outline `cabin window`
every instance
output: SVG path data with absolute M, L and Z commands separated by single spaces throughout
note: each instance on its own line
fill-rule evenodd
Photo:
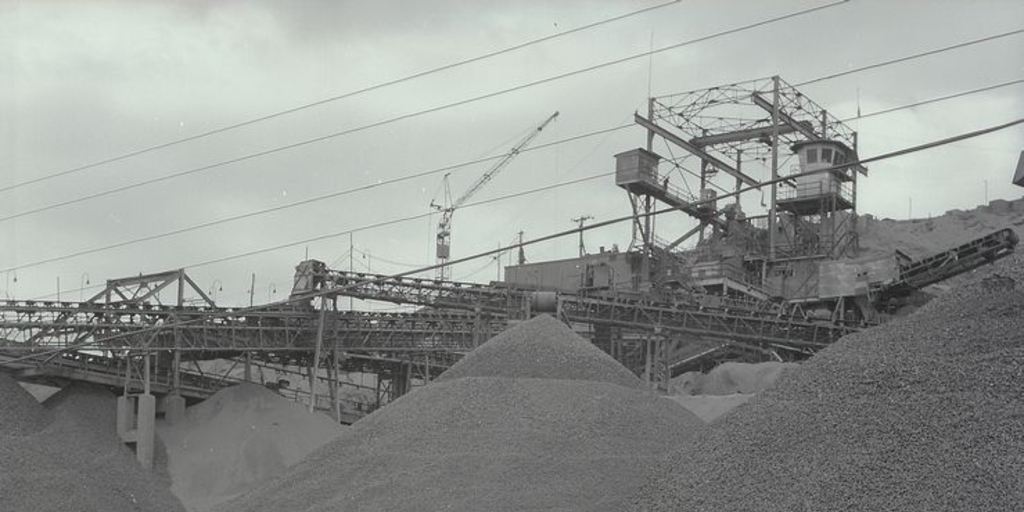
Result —
M 837 151 L 835 155 L 834 162 L 837 165 L 843 164 L 845 161 L 845 154 L 842 153 Z
M 817 163 L 817 151 L 816 147 L 811 149 L 808 149 L 806 153 L 807 157 L 807 163 L 810 164 Z
M 831 163 L 832 157 L 832 153 L 833 153 L 832 149 L 824 148 L 823 148 L 821 153 L 821 159 L 823 163 Z

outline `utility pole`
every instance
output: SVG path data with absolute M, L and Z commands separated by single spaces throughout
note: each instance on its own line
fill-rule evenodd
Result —
M 251 308 L 254 304 L 254 300 L 255 278 L 255 272 L 253 272 L 251 277 L 250 296 L 250 306 Z
M 583 231 L 584 225 L 587 220 L 592 220 L 595 218 L 590 215 L 583 215 L 570 220 L 578 225 L 579 229 L 579 257 L 583 257 L 586 253 L 584 242 Z

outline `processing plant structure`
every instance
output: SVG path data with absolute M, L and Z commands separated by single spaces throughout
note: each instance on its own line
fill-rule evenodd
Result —
M 501 282 L 467 283 L 441 278 L 399 277 L 338 270 L 314 259 L 298 263 L 290 300 L 247 308 L 218 307 L 182 270 L 111 280 L 102 292 L 81 302 L 7 300 L 0 303 L 0 363 L 21 380 L 55 383 L 79 380 L 123 388 L 126 400 L 136 396 L 138 414 L 179 414 L 185 403 L 197 401 L 238 380 L 250 380 L 258 367 L 295 375 L 272 384 L 348 423 L 435 377 L 479 344 L 512 324 L 543 312 L 556 316 L 653 385 L 666 386 L 673 375 L 726 360 L 802 360 L 848 334 L 883 321 L 914 291 L 1011 254 L 1018 240 L 1013 231 L 1005 229 L 916 260 L 900 252 L 864 257 L 859 249 L 857 185 L 869 172 L 859 161 L 857 133 L 792 86 L 777 77 L 651 98 L 646 113 L 636 113 L 635 122 L 646 129 L 646 144 L 615 155 L 615 185 L 626 192 L 634 214 L 631 239 L 623 246 L 562 260 L 509 265 Z M 346 407 L 339 396 L 339 376 L 347 371 L 374 375 L 372 407 Z M 339 308 L 340 296 L 416 306 L 414 313 L 372 312 Z M 677 233 L 658 224 L 666 216 L 679 216 L 694 227 Z M 133 431 L 130 411 L 122 423 L 125 436 L 142 444 L 148 433 Z M 213 359 L 231 362 L 227 371 L 211 375 L 202 363 Z M 763 197 L 764 212 L 748 211 Z

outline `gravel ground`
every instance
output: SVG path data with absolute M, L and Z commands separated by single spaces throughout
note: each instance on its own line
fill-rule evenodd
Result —
M 49 400 L 54 420 L 32 435 L 11 436 L 0 432 L 0 510 L 16 512 L 59 512 L 72 511 L 125 512 L 132 511 L 185 512 L 183 508 L 164 483 L 138 465 L 132 452 L 117 440 L 112 421 L 113 415 L 113 395 L 104 389 L 75 385 L 72 390 L 62 391 Z M 46 411 L 41 404 L 35 404 L 40 411 Z
M 1024 348 L 1024 260 L 1017 256 L 972 274 L 974 283 L 954 290 L 932 301 L 913 315 L 841 340 L 780 380 L 777 386 L 730 413 L 672 454 L 671 462 L 657 470 L 631 504 L 634 511 L 921 511 L 1024 511 Z M 1008 277 L 1016 280 L 1016 290 L 1010 288 Z
M 643 382 L 609 355 L 597 349 L 588 341 L 572 332 L 566 325 L 547 315 L 541 315 L 506 330 L 486 342 L 453 366 L 438 379 L 448 380 L 472 376 L 499 377 L 524 377 L 607 382 L 633 388 L 644 388 Z
M 36 432 L 47 425 L 51 419 L 44 408 L 8 374 L 0 372 L 0 435 L 8 436 L 30 434 Z
M 476 357 L 468 357 L 460 372 L 479 374 L 490 368 L 500 368 L 500 376 L 447 377 L 401 398 L 355 424 L 349 430 L 271 482 L 223 507 L 224 512 L 335 511 L 527 511 L 621 511 L 642 480 L 643 472 L 672 447 L 686 442 L 703 424 L 698 418 L 670 401 L 633 386 L 626 369 L 607 366 L 592 345 L 581 345 L 569 330 L 548 318 L 521 325 L 483 346 Z M 585 362 L 585 380 L 535 378 L 535 374 L 563 375 L 574 367 L 574 357 Z M 527 339 L 527 333 L 545 341 L 531 340 L 519 347 L 512 340 Z M 559 372 L 549 355 L 566 367 Z

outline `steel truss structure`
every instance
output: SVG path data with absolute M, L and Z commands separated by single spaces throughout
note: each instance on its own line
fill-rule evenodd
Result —
M 105 289 L 84 302 L 28 301 L 0 301 L 0 365 L 24 379 L 51 382 L 82 380 L 136 391 L 143 387 L 139 381 L 143 361 L 153 362 L 148 382 L 156 394 L 178 394 L 190 399 L 201 399 L 238 379 L 223 375 L 206 375 L 197 361 L 233 358 L 245 367 L 248 378 L 252 364 L 268 364 L 279 370 L 292 366 L 306 368 L 311 390 L 323 379 L 315 368 L 326 370 L 330 380 L 343 371 L 376 374 L 377 405 L 404 393 L 417 381 L 429 381 L 478 344 L 507 327 L 504 319 L 488 319 L 456 310 L 428 310 L 411 313 L 392 313 L 338 310 L 333 302 L 325 301 L 320 304 L 274 305 L 257 308 L 220 308 L 181 270 L 107 281 Z M 337 380 L 327 388 L 337 393 Z
M 667 380 L 673 372 L 694 361 L 696 356 L 706 357 L 728 350 L 753 351 L 779 358 L 802 358 L 861 328 L 857 325 L 808 320 L 795 310 L 774 309 L 770 310 L 735 307 L 737 303 L 723 302 L 716 308 L 694 302 L 658 302 L 645 295 L 607 291 L 592 295 L 542 292 L 496 283 L 488 285 L 415 278 L 392 278 L 382 275 L 331 270 L 321 263 L 310 261 L 299 265 L 299 272 L 310 278 L 295 280 L 305 285 L 293 291 L 296 295 L 316 291 L 328 297 L 346 296 L 363 299 L 436 308 L 463 310 L 481 318 L 518 320 L 539 312 L 549 312 L 571 324 L 629 367 L 654 379 Z
M 713 200 L 717 190 L 735 192 L 746 186 L 758 187 L 760 183 L 754 176 L 766 175 L 774 179 L 791 173 L 784 170 L 792 156 L 788 151 L 794 144 L 818 141 L 826 141 L 848 148 L 854 158 L 857 148 L 857 133 L 793 86 L 777 76 L 650 98 L 646 116 L 635 114 L 635 122 L 647 130 L 646 154 L 656 162 L 663 158 L 656 154 L 661 147 L 655 141 L 663 142 L 669 165 L 699 178 L 698 193 L 682 193 L 678 184 L 670 181 L 668 172 L 654 171 L 638 182 L 620 183 L 629 193 L 630 202 L 638 218 L 634 226 L 634 244 L 643 248 L 644 254 L 654 260 L 653 269 L 676 265 L 675 248 L 693 236 L 704 242 L 707 227 L 721 228 L 729 225 L 724 217 L 736 214 L 740 199 L 735 197 L 736 206 L 700 203 L 701 209 L 689 205 L 699 200 Z M 770 185 L 770 202 L 763 231 L 766 241 L 746 240 L 747 250 L 756 249 L 762 268 L 778 259 L 816 257 L 839 258 L 855 255 L 857 250 L 855 235 L 857 175 L 868 172 L 862 166 L 853 166 L 844 175 L 842 201 L 823 199 L 814 203 L 813 212 L 801 211 L 785 222 L 798 225 L 801 237 L 792 236 L 793 229 L 776 229 L 776 223 L 784 214 L 778 206 L 781 194 L 796 194 L 797 183 L 792 180 Z M 653 209 L 655 201 L 663 202 L 697 219 L 699 225 L 685 234 L 659 237 L 649 214 Z M 751 269 L 752 274 L 764 275 L 764 269 Z M 800 196 L 809 195 L 805 185 L 799 192 Z M 815 243 L 806 242 L 811 232 Z M 653 275 L 651 281 L 657 284 L 659 276 Z M 752 233 L 730 233 L 749 237 Z M 850 209 L 850 215 L 836 213 Z M 719 173 L 728 175 L 723 182 Z M 750 283 L 763 286 L 763 282 Z

